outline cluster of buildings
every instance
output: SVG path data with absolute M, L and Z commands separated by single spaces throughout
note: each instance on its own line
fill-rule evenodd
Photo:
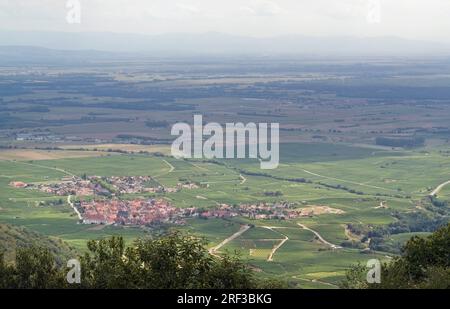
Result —
M 251 219 L 282 219 L 280 220 L 287 219 L 297 218 L 298 216 L 293 207 L 294 205 L 290 203 L 285 202 L 277 203 L 271 203 L 259 202 L 261 203 L 249 204 L 241 204 L 234 208 L 237 210 L 239 216 L 247 217 Z
M 238 216 L 246 217 L 251 219 L 262 220 L 276 219 L 280 220 L 293 219 L 301 217 L 309 217 L 329 211 L 322 209 L 326 206 L 317 206 L 321 209 L 317 210 L 313 207 L 299 208 L 294 208 L 292 203 L 277 203 L 271 204 L 267 203 L 247 204 L 243 204 L 231 206 L 227 204 L 220 204 L 216 209 L 200 210 L 194 207 L 190 208 L 180 208 L 172 206 L 170 203 L 163 199 L 149 199 L 121 200 L 114 199 L 99 201 L 79 202 L 76 206 L 83 218 L 83 223 L 90 224 L 109 224 L 132 225 L 151 225 L 157 223 L 165 223 L 184 224 L 186 218 L 193 217 L 198 217 L 206 219 L 211 218 L 230 218 Z
M 236 211 L 233 207 L 226 204 L 220 204 L 216 209 L 212 209 L 204 211 L 198 214 L 199 217 L 204 218 L 229 218 L 239 216 L 238 211 Z
M 33 133 L 16 133 L 14 138 L 18 141 L 44 141 L 55 142 L 62 141 L 64 137 L 46 132 L 37 132 Z
M 14 182 L 10 182 L 9 185 L 15 188 L 27 188 L 29 185 L 27 183 L 19 181 L 12 181 Z
M 109 177 L 89 176 L 88 179 L 95 182 L 102 180 L 107 183 L 114 189 L 115 193 L 122 194 L 129 194 L 149 192 L 163 192 L 163 187 L 158 185 L 151 185 L 152 179 L 150 176 L 113 176 Z
M 178 183 L 176 187 L 165 187 L 160 185 L 150 176 L 118 176 L 106 177 L 92 176 L 87 179 L 94 181 L 103 180 L 111 186 L 116 194 L 132 194 L 149 192 L 154 193 L 168 193 L 177 192 L 183 189 L 195 189 L 200 187 L 194 183 Z
M 188 182 L 183 183 L 179 183 L 174 187 L 163 187 L 156 182 L 149 176 L 130 176 L 120 177 L 116 176 L 108 177 L 90 176 L 85 178 L 73 177 L 65 177 L 60 182 L 54 183 L 44 183 L 28 184 L 24 182 L 16 181 L 11 182 L 10 186 L 17 188 L 24 188 L 36 190 L 46 193 L 59 196 L 94 196 L 94 199 L 89 201 L 69 202 L 76 212 L 83 223 L 90 224 L 148 225 L 159 223 L 165 223 L 184 224 L 184 219 L 188 217 L 198 216 L 197 208 L 181 208 L 173 207 L 170 203 L 163 199 L 146 199 L 122 200 L 116 197 L 122 194 L 132 194 L 150 192 L 160 193 L 177 192 L 183 189 L 195 189 L 200 187 L 197 184 Z M 101 199 L 95 197 L 95 196 L 105 196 Z
M 117 176 L 108 177 L 90 176 L 83 179 L 76 177 L 65 177 L 60 182 L 54 183 L 49 183 L 29 184 L 21 182 L 11 182 L 10 185 L 17 188 L 25 188 L 38 190 L 42 192 L 54 195 L 63 196 L 71 195 L 82 196 L 103 195 L 103 196 L 127 194 L 150 193 L 168 193 L 177 192 L 184 188 L 189 190 L 199 188 L 198 184 L 192 183 L 179 183 L 174 187 L 164 187 L 158 184 L 149 176 L 125 176 L 121 177 Z
M 22 182 L 11 182 L 10 185 L 16 188 L 25 188 L 38 190 L 42 192 L 54 195 L 62 196 L 73 195 L 84 196 L 88 196 L 96 194 L 100 195 L 108 191 L 98 184 L 87 180 L 84 180 L 73 177 L 68 178 L 64 178 L 61 182 L 55 183 L 49 183 L 29 184 Z
M 69 201 L 83 223 L 88 224 L 146 225 L 162 223 L 184 224 L 186 218 L 192 217 L 209 218 L 230 218 L 238 216 L 259 220 L 274 219 L 282 220 L 303 217 L 309 217 L 326 213 L 339 213 L 343 211 L 323 206 L 312 206 L 299 208 L 296 204 L 284 202 L 274 203 L 258 202 L 260 203 L 235 205 L 221 204 L 213 209 L 202 210 L 195 208 L 180 208 L 172 206 L 169 202 L 163 199 L 148 199 L 138 198 L 131 200 L 123 200 L 116 196 L 123 194 L 132 194 L 148 192 L 164 193 L 175 192 L 185 189 L 194 189 L 199 188 L 198 184 L 187 182 L 179 183 L 173 188 L 164 187 L 160 185 L 149 176 L 131 176 L 121 177 L 117 176 L 107 177 L 90 176 L 83 179 L 76 177 L 67 177 L 58 183 L 49 183 L 29 184 L 22 182 L 11 182 L 10 185 L 17 188 L 26 188 L 37 189 L 43 192 L 60 196 L 94 196 L 93 200 L 84 200 L 73 203 Z M 94 197 L 103 195 L 103 198 Z
M 93 195 L 95 190 L 95 186 L 88 181 L 79 180 L 81 181 L 70 181 L 58 183 L 50 184 L 39 184 L 35 186 L 39 191 L 60 196 L 72 195 L 85 196 Z
M 196 208 L 178 208 L 173 206 L 164 199 L 144 199 L 126 200 L 110 199 L 112 200 L 90 201 L 83 201 L 75 203 L 75 206 L 81 214 L 83 223 L 88 224 L 106 224 L 129 225 L 150 225 L 164 223 L 184 224 L 184 218 L 192 216 L 196 213 Z
M 48 131 L 42 131 L 38 129 L 34 131 L 29 131 L 23 130 L 19 132 L 14 132 L 6 135 L 10 138 L 14 138 L 17 141 L 45 142 L 53 143 L 70 142 L 77 142 L 94 143 L 98 144 L 108 142 L 108 140 L 101 139 L 89 137 L 82 137 L 69 135 L 55 134 Z
M 222 204 L 214 209 L 204 210 L 200 210 L 194 207 L 190 208 L 180 208 L 172 206 L 169 202 L 163 199 L 141 199 L 129 200 L 108 199 L 104 200 L 84 201 L 74 203 L 82 217 L 83 224 L 106 224 L 129 225 L 152 225 L 162 223 L 184 224 L 186 218 L 194 217 L 198 217 L 206 219 L 211 218 L 230 218 L 238 216 L 242 216 L 252 219 L 291 219 L 303 216 L 311 216 L 315 212 L 305 209 L 296 209 L 292 208 L 292 204 L 286 203 L 280 203 L 270 204 L 266 203 L 234 205 Z
M 324 206 L 313 206 L 298 208 L 292 203 L 283 202 L 281 203 L 268 203 L 260 202 L 262 203 L 250 204 L 243 204 L 231 206 L 226 204 L 222 204 L 217 208 L 213 210 L 208 210 L 200 213 L 199 216 L 205 218 L 229 218 L 237 216 L 246 217 L 252 219 L 262 220 L 269 219 L 280 219 L 278 220 L 295 219 L 301 217 L 310 217 L 327 213 L 332 214 L 340 214 L 344 211 Z

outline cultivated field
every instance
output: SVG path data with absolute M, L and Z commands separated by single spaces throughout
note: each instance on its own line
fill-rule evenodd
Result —
M 414 151 L 389 151 L 375 152 L 370 148 L 307 143 L 283 145 L 281 167 L 264 175 L 252 175 L 250 171 L 257 172 L 256 162 L 241 162 L 224 160 L 223 164 L 199 161 L 189 161 L 146 154 L 120 154 L 116 153 L 100 156 L 72 158 L 72 151 L 58 151 L 60 158 L 50 160 L 16 161 L 0 160 L 0 222 L 23 226 L 47 235 L 59 237 L 82 251 L 86 240 L 116 234 L 124 235 L 129 240 L 134 238 L 152 234 L 151 230 L 136 227 L 96 226 L 77 224 L 77 218 L 64 197 L 57 197 L 27 189 L 13 188 L 9 184 L 14 181 L 37 183 L 56 181 L 71 175 L 121 176 L 150 175 L 161 185 L 173 186 L 182 180 L 208 185 L 197 189 L 161 194 L 152 193 L 129 195 L 125 198 L 161 196 L 178 207 L 201 207 L 211 210 L 221 204 L 235 205 L 248 203 L 265 202 L 269 203 L 288 202 L 305 211 L 317 211 L 310 216 L 286 220 L 254 220 L 242 217 L 223 219 L 190 219 L 185 226 L 166 228 L 186 230 L 207 238 L 211 247 L 216 246 L 235 233 L 245 224 L 250 224 L 251 228 L 222 246 L 217 253 L 238 250 L 261 276 L 273 276 L 289 280 L 301 286 L 333 288 L 342 277 L 348 266 L 359 261 L 363 262 L 373 257 L 384 259 L 393 252 L 367 252 L 359 248 L 344 248 L 340 244 L 353 239 L 346 231 L 347 224 L 384 225 L 397 221 L 392 212 L 409 212 L 416 209 L 424 197 L 450 174 L 450 167 L 442 156 L 433 152 L 425 154 Z M 397 247 L 412 234 L 399 234 L 387 239 L 387 243 Z M 281 192 L 281 196 L 268 196 L 264 193 L 276 190 Z M 309 182 L 298 182 L 293 179 L 305 177 Z M 342 185 L 345 189 L 330 186 Z M 379 207 L 381 200 L 386 207 Z M 66 152 L 68 158 L 61 158 Z
M 175 229 L 192 232 L 207 239 L 211 254 L 218 256 L 237 250 L 259 276 L 282 278 L 293 287 L 316 288 L 336 288 L 350 265 L 374 258 L 387 260 L 400 253 L 401 246 L 413 235 L 427 235 L 450 220 L 450 129 L 450 92 L 447 61 L 420 59 L 367 59 L 363 61 L 312 61 L 303 59 L 278 60 L 246 59 L 211 59 L 177 61 L 151 60 L 92 63 L 69 68 L 63 63 L 50 67 L 0 68 L 0 223 L 11 224 L 6 229 L 25 234 L 19 226 L 41 234 L 29 238 L 42 239 L 42 234 L 57 240 L 62 239 L 82 253 L 88 240 L 122 234 L 128 242 L 138 237 L 152 237 Z M 88 179 L 96 175 L 104 185 L 106 177 L 151 176 L 151 184 L 159 190 L 119 194 L 105 190 L 115 198 L 128 200 L 161 199 L 182 210 L 196 209 L 196 216 L 184 218 L 184 222 L 142 226 L 114 224 L 80 224 L 78 216 L 68 203 L 112 198 L 104 195 L 78 196 L 54 195 L 23 186 L 56 183 L 73 179 Z M 202 114 L 204 122 L 280 123 L 280 166 L 273 170 L 260 170 L 260 161 L 251 159 L 179 160 L 170 156 L 171 126 L 178 122 L 192 123 L 194 114 Z M 243 212 L 244 207 L 259 210 Z M 219 215 L 224 208 L 227 215 Z

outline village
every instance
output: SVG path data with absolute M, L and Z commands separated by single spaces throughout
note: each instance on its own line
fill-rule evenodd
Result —
M 111 199 L 88 201 L 80 201 L 73 204 L 83 217 L 82 222 L 86 224 L 106 224 L 129 225 L 143 225 L 147 226 L 164 223 L 168 223 L 182 225 L 186 223 L 185 219 L 189 218 L 198 217 L 203 219 L 218 218 L 231 218 L 239 216 L 248 218 L 254 220 L 281 220 L 294 219 L 300 217 L 310 217 L 317 214 L 326 213 L 340 213 L 337 211 L 325 206 L 321 206 L 303 208 L 293 208 L 294 204 L 284 203 L 274 203 L 244 204 L 232 206 L 225 204 L 218 205 L 216 208 L 205 210 L 194 207 L 186 208 L 173 207 L 166 199 L 141 199 L 127 200 Z
M 82 216 L 82 222 L 85 224 L 105 224 L 128 225 L 146 225 L 146 226 L 163 223 L 171 223 L 181 225 L 185 223 L 184 218 L 193 216 L 196 212 L 196 208 L 180 208 L 172 206 L 170 203 L 163 199 L 143 199 L 125 200 L 111 199 L 113 200 L 89 201 L 78 201 L 73 204 L 78 210 Z
M 33 189 L 46 193 L 54 195 L 63 196 L 73 195 L 80 196 L 91 196 L 95 195 L 112 196 L 126 194 L 153 193 L 174 193 L 184 189 L 190 190 L 199 188 L 198 184 L 187 182 L 183 183 L 179 183 L 174 187 L 165 187 L 156 182 L 149 176 L 113 176 L 109 177 L 91 176 L 86 176 L 81 178 L 72 176 L 74 177 L 63 177 L 60 182 L 42 183 L 38 183 L 10 182 L 11 187 Z
M 183 225 L 187 218 L 198 217 L 203 219 L 216 218 L 231 218 L 239 216 L 254 220 L 287 220 L 302 217 L 309 217 L 328 213 L 339 214 L 344 213 L 340 210 L 324 206 L 312 206 L 300 207 L 296 203 L 278 202 L 262 202 L 250 204 L 240 204 L 236 205 L 220 204 L 207 209 L 193 207 L 187 208 L 176 207 L 162 197 L 156 198 L 155 196 L 130 198 L 126 199 L 120 197 L 126 194 L 158 193 L 162 195 L 166 193 L 174 193 L 184 190 L 198 189 L 201 185 L 187 181 L 178 183 L 175 187 L 164 187 L 150 176 L 114 176 L 108 177 L 90 176 L 82 177 L 65 177 L 60 182 L 27 184 L 23 182 L 11 182 L 10 186 L 17 188 L 37 190 L 46 193 L 59 196 L 69 196 L 68 201 L 79 216 L 81 224 L 104 224 L 150 226 L 156 224 L 167 223 Z M 78 199 L 73 203 L 70 198 L 71 196 L 86 197 L 94 197 L 91 199 Z
M 120 199 L 119 196 L 126 194 L 153 193 L 174 193 L 184 189 L 189 190 L 200 188 L 198 184 L 186 181 L 178 184 L 174 187 L 164 187 L 148 176 L 113 176 L 109 177 L 91 176 L 80 177 L 63 177 L 60 182 L 42 183 L 28 183 L 17 181 L 10 182 L 10 186 L 20 189 L 37 190 L 44 193 L 60 196 L 69 196 L 68 201 L 79 216 L 81 223 L 88 224 L 144 225 L 148 226 L 153 224 L 170 223 L 181 225 L 185 223 L 184 218 L 198 216 L 197 208 L 182 208 L 174 207 L 164 199 L 146 198 L 141 197 L 130 200 Z M 72 202 L 70 196 L 86 197 L 93 196 L 92 200 L 80 200 Z
M 200 217 L 207 218 L 229 218 L 239 216 L 257 220 L 282 220 L 295 219 L 301 217 L 310 217 L 323 214 L 340 214 L 344 213 L 342 210 L 319 205 L 302 207 L 300 208 L 294 203 L 281 202 L 279 203 L 272 203 L 260 202 L 262 203 L 250 204 L 242 204 L 230 206 L 231 205 L 223 204 L 219 205 L 216 209 L 207 210 L 199 214 Z

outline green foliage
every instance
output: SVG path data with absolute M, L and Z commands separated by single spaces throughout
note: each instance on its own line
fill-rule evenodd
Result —
M 440 229 L 426 238 L 415 236 L 410 239 L 402 249 L 402 256 L 395 259 L 390 263 L 383 264 L 382 268 L 380 284 L 366 284 L 364 275 L 368 270 L 359 264 L 351 268 L 346 274 L 346 279 L 340 284 L 344 288 L 387 288 L 391 289 L 406 288 L 450 288 L 450 223 L 447 226 Z
M 49 251 L 54 255 L 57 265 L 60 266 L 64 264 L 64 262 L 73 257 L 78 255 L 75 249 L 70 246 L 59 238 L 46 236 L 27 228 L 13 225 L 0 223 L 0 252 L 3 252 L 4 256 L 5 262 L 13 262 L 19 249 L 28 248 L 35 246 L 46 248 Z
M 368 287 L 368 285 L 365 279 L 366 279 L 365 275 L 367 271 L 366 267 L 360 263 L 358 263 L 352 267 L 346 272 L 345 279 L 341 282 L 340 287 L 344 289 L 363 289 Z
M 126 248 L 123 239 L 119 237 L 115 237 L 98 241 L 90 241 L 88 245 L 89 251 L 82 259 L 82 281 L 83 287 L 92 288 L 142 288 L 167 289 L 222 288 L 226 289 L 235 288 L 255 288 L 263 285 L 254 278 L 250 269 L 236 256 L 224 256 L 219 259 L 211 256 L 206 249 L 204 240 L 185 234 L 177 232 L 153 240 L 143 239 L 138 240 L 130 247 Z
M 84 254 L 87 241 L 117 235 L 122 235 L 128 245 L 134 239 L 155 232 L 135 227 L 78 225 L 78 219 L 63 197 L 64 206 L 50 203 L 61 198 L 33 190 L 18 189 L 8 185 L 12 181 L 22 181 L 27 183 L 58 182 L 66 175 L 55 168 L 65 170 L 78 175 L 123 176 L 153 175 L 161 186 L 174 187 L 183 179 L 198 183 L 208 183 L 208 188 L 158 194 L 157 197 L 168 198 L 174 206 L 184 208 L 194 206 L 207 210 L 217 207 L 216 203 L 232 205 L 259 203 L 288 202 L 303 208 L 309 205 L 323 205 L 343 210 L 343 215 L 325 214 L 301 219 L 308 226 L 316 230 L 328 241 L 337 245 L 352 240 L 345 236 L 343 225 L 360 224 L 365 227 L 363 233 L 357 234 L 365 248 L 368 232 L 377 233 L 378 237 L 372 236 L 371 246 L 374 256 L 382 259 L 386 251 L 399 253 L 399 248 L 410 235 L 401 236 L 406 233 L 435 230 L 442 224 L 448 222 L 448 208 L 432 206 L 425 194 L 440 183 L 446 181 L 449 173 L 448 158 L 431 151 L 427 156 L 417 152 L 402 152 L 319 143 L 315 144 L 290 143 L 280 145 L 285 162 L 276 169 L 258 176 L 243 174 L 240 170 L 261 173 L 258 159 L 255 163 L 245 160 L 226 160 L 222 161 L 204 160 L 191 161 L 140 155 L 113 155 L 109 157 L 70 158 L 34 161 L 34 166 L 22 161 L 0 161 L 0 222 L 23 226 L 44 235 L 59 237 Z M 276 253 L 274 263 L 266 260 L 273 245 L 268 242 L 259 242 L 251 247 L 245 243 L 238 246 L 240 240 L 250 231 L 224 246 L 224 250 L 239 250 L 244 258 L 251 259 L 259 277 L 274 277 L 297 282 L 301 286 L 311 286 L 304 278 L 315 279 L 314 287 L 331 287 L 321 282 L 334 284 L 341 279 L 347 266 L 367 258 L 367 255 L 355 250 L 359 245 L 355 239 L 350 250 L 321 250 L 324 246 L 307 238 L 296 243 L 291 237 Z M 265 227 L 269 222 L 236 217 L 229 220 L 235 225 L 226 229 L 222 220 L 189 218 L 186 225 L 175 227 L 207 238 L 215 246 L 236 232 L 241 224 L 252 224 Z M 270 220 L 272 226 L 289 226 L 293 229 L 301 229 L 294 220 Z M 263 191 L 282 191 L 283 196 L 264 196 Z M 7 244 L 6 260 L 14 261 L 14 256 Z M 121 198 L 150 197 L 150 193 L 135 195 L 126 195 Z M 391 197 L 398 193 L 390 190 L 401 187 L 403 198 Z M 377 208 L 381 201 L 386 201 L 387 209 Z M 365 192 L 364 196 L 352 194 L 348 190 Z M 176 168 L 171 173 L 164 159 Z M 411 201 L 422 207 L 411 210 Z M 444 191 L 438 196 L 445 201 Z M 304 169 L 323 177 L 308 174 Z M 22 237 L 8 237 L 13 241 Z M 244 184 L 240 174 L 247 179 Z M 60 150 L 57 157 L 64 156 Z M 41 207 L 40 202 L 49 203 Z M 280 239 L 284 236 L 274 235 Z
M 88 242 L 88 251 L 81 259 L 81 285 L 68 285 L 65 281 L 66 269 L 58 268 L 52 255 L 49 250 L 38 247 L 18 250 L 15 265 L 6 265 L 2 255 L 0 265 L 0 288 L 70 288 L 74 287 L 96 289 L 129 288 L 140 289 L 196 289 L 216 288 L 225 289 L 272 288 L 283 287 L 281 283 L 274 281 L 261 281 L 255 278 L 248 266 L 236 255 L 228 255 L 218 258 L 211 256 L 206 249 L 204 240 L 185 234 L 177 232 L 152 240 L 148 239 L 136 240 L 132 246 L 126 247 L 122 237 L 116 237 Z
M 436 207 L 446 207 L 448 206 L 448 202 L 446 201 L 444 201 L 439 199 L 435 196 L 430 196 L 430 200 L 432 204 Z
M 64 272 L 57 267 L 54 257 L 49 250 L 39 247 L 35 247 L 31 248 L 19 249 L 16 256 L 15 266 L 5 264 L 2 256 L 0 256 L 1 260 L 0 265 L 0 288 L 38 289 L 43 289 L 62 288 L 66 286 L 64 279 Z

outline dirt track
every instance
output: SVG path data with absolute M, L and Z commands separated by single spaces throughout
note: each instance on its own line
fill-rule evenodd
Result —
M 209 249 L 209 253 L 214 256 L 219 257 L 221 257 L 217 254 L 219 250 L 219 249 L 225 245 L 229 242 L 233 240 L 241 235 L 251 228 L 251 226 L 249 225 L 245 225 L 241 226 L 240 230 L 235 233 L 229 237 L 224 240 L 216 246 Z
M 319 240 L 321 242 L 329 246 L 333 249 L 342 249 L 342 247 L 331 243 L 327 241 L 316 231 L 309 228 L 302 224 L 298 223 L 297 223 L 300 227 L 313 233 Z
M 82 220 L 82 217 L 80 213 L 73 203 L 72 203 L 71 199 L 71 195 L 70 194 L 67 198 L 67 202 L 73 209 L 77 215 L 80 220 Z
M 262 226 L 262 227 L 270 230 L 273 232 L 279 233 L 280 234 L 284 236 L 285 238 L 280 240 L 280 243 L 275 246 L 272 250 L 270 254 L 267 259 L 268 262 L 273 261 L 273 257 L 276 252 L 285 242 L 289 240 L 289 238 L 285 235 L 281 233 L 274 230 L 275 229 L 279 227 L 266 226 Z
M 341 179 L 327 176 L 318 174 L 304 169 L 302 171 L 306 173 L 314 176 L 332 180 L 334 180 L 338 181 L 352 184 L 366 187 L 371 188 L 385 190 L 395 192 L 396 190 L 391 189 L 377 186 L 365 184 L 366 183 L 360 183 L 348 180 Z
M 433 190 L 430 194 L 430 196 L 432 196 L 436 195 L 441 191 L 444 186 L 445 188 L 445 186 L 450 184 L 450 180 L 448 181 L 447 181 L 441 184 Z

